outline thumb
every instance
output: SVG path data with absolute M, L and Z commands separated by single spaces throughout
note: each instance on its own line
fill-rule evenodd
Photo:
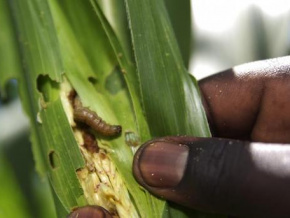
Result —
M 265 217 L 274 216 L 285 216 L 290 214 L 290 209 L 289 205 L 290 199 L 290 145 L 254 143 L 234 140 L 213 138 L 172 137 L 158 139 L 145 143 L 137 152 L 134 160 L 133 169 L 135 177 L 139 183 L 151 192 L 156 195 L 183 205 L 209 212 L 223 213 L 232 215 L 253 216 L 261 216 Z

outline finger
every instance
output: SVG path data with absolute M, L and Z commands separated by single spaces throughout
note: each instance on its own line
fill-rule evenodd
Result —
M 87 206 L 83 207 L 80 207 L 78 208 L 68 215 L 68 218 L 112 218 L 112 217 L 108 211 L 101 207 L 97 206 Z
M 290 209 L 289 205 L 290 199 L 290 145 L 272 144 L 254 143 L 232 140 L 209 138 L 172 137 L 157 139 L 146 143 L 140 148 L 135 156 L 133 169 L 136 180 L 153 194 L 177 203 L 197 209 L 209 212 L 213 212 L 250 217 L 263 217 L 274 216 L 279 217 L 290 214 Z
M 205 79 L 199 82 L 200 87 L 203 95 L 203 99 L 213 134 L 219 137 L 242 139 L 250 139 L 254 141 L 269 142 L 278 142 L 283 143 L 290 142 L 290 83 L 290 56 L 287 57 L 255 62 L 239 66 L 220 73 Z

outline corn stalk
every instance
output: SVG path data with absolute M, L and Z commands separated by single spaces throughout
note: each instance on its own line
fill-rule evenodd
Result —
M 2 60 L 0 60 L 1 86 L 10 78 L 18 79 L 23 108 L 30 119 L 31 127 L 31 138 L 37 170 L 40 174 L 49 178 L 58 216 L 63 218 L 76 207 L 87 205 L 98 205 L 104 207 L 116 216 L 123 217 L 192 217 L 209 216 L 193 211 L 187 212 L 173 208 L 164 201 L 153 196 L 139 186 L 134 179 L 131 168 L 134 153 L 140 144 L 153 137 L 169 135 L 182 135 L 211 136 L 202 106 L 196 81 L 187 72 L 178 47 L 163 0 L 125 1 L 79 0 L 33 0 L 29 1 L 15 0 L 0 0 L 5 29 L 0 42 L 2 46 L 0 53 Z M 108 137 L 94 129 L 87 118 L 76 119 L 75 111 L 80 108 L 89 112 L 111 124 L 122 125 L 122 133 Z M 81 106 L 76 106 L 76 99 L 81 102 Z

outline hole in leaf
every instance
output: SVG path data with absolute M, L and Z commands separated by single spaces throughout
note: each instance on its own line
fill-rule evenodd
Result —
M 59 83 L 56 83 L 58 82 L 52 80 L 48 75 L 39 75 L 37 79 L 37 87 L 38 91 L 42 94 L 42 97 L 44 101 L 46 103 L 55 101 L 59 96 Z
M 88 79 L 90 83 L 93 83 L 91 84 L 95 86 L 97 84 L 98 80 L 94 77 L 89 77 Z
M 108 90 L 111 94 L 115 95 L 116 94 L 123 89 L 125 89 L 126 86 L 124 78 L 121 71 L 119 67 L 116 67 L 107 77 L 105 82 L 105 86 L 106 90 Z
M 59 157 L 55 151 L 50 151 L 49 156 L 48 154 L 50 166 L 51 166 L 53 170 L 54 169 L 58 167 L 59 167 Z

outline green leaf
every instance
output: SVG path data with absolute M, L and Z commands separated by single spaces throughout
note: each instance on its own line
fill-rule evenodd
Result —
M 210 137 L 210 132 L 199 93 L 197 82 L 187 72 L 184 66 L 169 20 L 163 0 L 151 0 L 143 1 L 125 0 L 127 8 L 128 19 L 130 24 L 132 42 L 134 49 L 138 73 L 140 80 L 141 95 L 145 112 L 151 135 L 155 137 L 170 135 L 188 135 Z M 163 216 L 182 217 L 187 217 L 189 213 L 184 213 L 183 210 L 178 209 L 169 210 L 169 214 Z M 200 213 L 192 211 L 190 216 L 198 217 Z
M 36 160 L 38 170 L 48 177 L 52 186 L 58 215 L 62 216 L 70 211 L 73 207 L 88 204 L 76 174 L 76 171 L 85 167 L 85 163 L 71 125 L 68 111 L 70 107 L 64 104 L 64 87 L 69 83 L 77 92 L 84 106 L 92 110 L 109 123 L 122 125 L 124 135 L 114 138 L 98 138 L 100 148 L 105 149 L 129 191 L 130 196 L 141 217 L 161 217 L 166 210 L 164 202 L 154 197 L 139 187 L 132 174 L 133 152 L 127 144 L 139 143 L 152 137 L 173 134 L 189 134 L 199 136 L 209 136 L 209 131 L 200 99 L 196 81 L 192 82 L 186 71 L 162 0 L 147 0 L 147 2 L 126 0 L 127 10 L 131 27 L 131 36 L 135 57 L 133 54 L 127 31 L 123 31 L 124 24 L 123 19 L 118 20 L 105 9 L 109 6 L 114 9 L 121 5 L 120 15 L 124 16 L 124 4 L 95 0 L 91 0 L 93 11 L 89 1 L 50 0 L 52 1 L 35 0 L 31 1 L 11 0 L 9 4 L 14 26 L 7 34 L 19 37 L 19 42 L 11 40 L 10 45 L 16 52 L 10 57 L 23 69 L 11 71 L 17 73 L 20 83 L 20 91 L 25 111 L 30 117 L 34 155 Z M 185 216 L 181 211 L 173 213 L 180 217 Z M 22 61 L 17 60 L 18 53 Z M 9 73 L 5 73 L 5 78 L 8 78 Z
M 29 213 L 28 211 L 26 202 L 25 202 L 23 194 L 20 189 L 12 169 L 8 162 L 3 154 L 2 150 L 0 153 L 0 183 L 1 187 L 0 208 L 0 216 L 3 217 L 17 217 L 22 218 L 29 217 Z
M 196 83 L 192 83 L 189 75 L 185 69 L 167 14 L 164 4 L 162 0 L 154 0 L 140 1 L 126 0 L 129 19 L 135 56 L 138 72 L 140 79 L 141 90 L 144 108 L 152 136 L 177 135 L 181 135 L 210 136 L 210 133 Z
M 128 87 L 131 98 L 132 104 L 133 102 L 134 113 L 139 134 L 140 134 L 141 140 L 143 142 L 150 139 L 150 135 L 147 122 L 146 123 L 141 105 L 142 100 L 139 85 L 139 80 L 136 71 L 133 58 L 131 55 L 131 51 L 132 51 L 131 47 L 126 47 L 126 39 L 119 38 L 110 25 L 108 21 L 100 7 L 97 1 L 91 0 L 93 6 L 97 15 L 100 20 L 109 40 L 114 51 L 123 73 L 126 83 Z
M 191 23 L 191 1 L 189 0 L 178 0 L 180 1 L 172 0 L 164 0 L 169 16 L 176 38 L 184 63 L 185 67 L 188 68 L 190 58 L 191 46 L 191 36 L 192 38 L 191 30 L 192 32 Z
M 62 75 L 63 69 L 56 34 L 48 5 L 45 1 L 9 1 L 15 25 L 16 35 L 20 36 L 18 47 L 24 67 L 23 73 L 19 75 L 20 92 L 21 98 L 25 111 L 30 117 L 34 157 L 35 157 L 38 171 L 48 176 L 53 187 L 58 196 L 61 200 L 62 207 L 68 212 L 72 207 L 85 204 L 79 200 L 82 193 L 79 182 L 74 171 L 84 166 L 84 162 L 74 138 L 71 128 L 67 120 L 59 95 L 60 90 L 59 83 L 62 79 Z
M 65 68 L 66 75 L 82 100 L 84 105 L 97 112 L 102 118 L 110 123 L 118 123 L 122 124 L 123 132 L 135 133 L 138 137 L 140 134 L 136 127 L 134 117 L 135 112 L 131 106 L 130 95 L 121 72 L 118 68 L 118 63 L 116 57 L 111 55 L 113 51 L 109 42 L 106 36 L 101 33 L 103 29 L 96 16 L 94 20 L 89 13 L 84 14 L 88 6 L 84 3 L 79 3 L 71 4 L 71 1 L 63 1 L 61 6 L 57 1 L 50 1 L 50 5 L 55 24 L 58 31 L 58 37 Z M 120 137 L 106 142 L 110 150 L 109 154 L 122 177 L 142 217 L 147 216 L 151 217 L 158 216 L 162 213 L 163 207 L 155 209 L 147 199 L 153 197 L 149 196 L 145 191 L 141 189 L 133 177 L 131 168 L 132 164 L 133 154 L 129 146 L 125 142 L 125 134 Z M 143 118 L 143 124 L 141 134 L 146 131 L 147 126 L 143 114 L 139 111 L 141 123 Z M 90 47 L 86 46 L 86 41 L 79 40 L 81 36 L 88 40 L 91 39 Z M 73 19 L 78 13 L 82 13 L 82 19 Z M 90 49 L 94 43 L 96 49 Z M 92 78 L 95 82 L 90 82 Z M 161 202 L 156 199 L 155 202 Z
M 124 49 L 124 52 L 127 52 L 126 56 L 129 56 L 130 60 L 133 60 L 133 53 L 131 44 L 130 33 L 128 25 L 126 11 L 125 4 L 123 0 L 119 1 L 111 0 L 95 0 L 90 2 L 96 2 L 99 7 L 99 9 L 103 14 L 105 19 L 106 19 L 106 22 L 99 16 L 98 12 L 96 11 L 106 31 L 109 31 L 108 28 L 111 28 L 121 44 Z M 109 33 L 108 37 L 111 38 L 114 36 L 110 34 Z M 108 26 L 106 28 L 106 23 L 107 21 Z M 95 10 L 99 10 L 98 9 L 95 8 Z M 112 45 L 113 47 L 116 45 Z M 96 5 L 93 6 L 96 7 Z
M 17 78 L 21 71 L 21 67 L 20 58 L 18 52 L 16 37 L 13 30 L 13 25 L 10 12 L 9 14 L 9 6 L 7 0 L 0 0 L 0 24 L 1 28 L 0 35 L 0 93 L 3 93 L 3 95 L 6 95 L 4 87 L 6 82 L 10 79 Z

